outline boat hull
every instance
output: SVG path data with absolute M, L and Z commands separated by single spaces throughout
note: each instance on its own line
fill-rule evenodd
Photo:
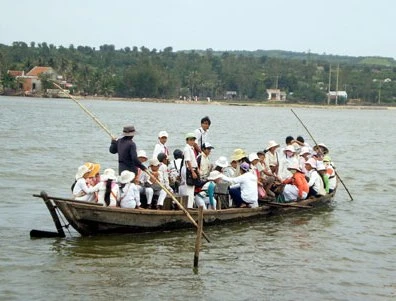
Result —
M 162 231 L 177 229 L 189 228 L 193 227 L 193 225 L 183 210 L 161 210 L 139 209 L 128 209 L 116 207 L 106 207 L 94 203 L 84 202 L 55 197 L 50 197 L 43 192 L 39 195 L 34 196 L 43 198 L 50 210 L 51 206 L 58 208 L 70 225 L 83 236 L 110 233 L 132 233 Z M 289 213 L 326 205 L 333 200 L 335 193 L 335 192 L 319 198 L 308 199 L 303 201 L 284 204 L 271 202 L 262 202 L 258 208 L 231 208 L 216 210 L 205 210 L 203 214 L 204 226 L 229 223 L 244 220 L 265 218 L 269 216 Z M 188 211 L 194 220 L 198 221 L 198 210 L 192 209 Z

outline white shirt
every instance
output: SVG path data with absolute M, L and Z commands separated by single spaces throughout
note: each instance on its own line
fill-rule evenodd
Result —
M 167 146 L 166 145 L 159 142 L 155 145 L 155 147 L 153 153 L 153 158 L 156 159 L 157 159 L 158 154 L 163 153 L 169 156 L 169 150 Z
M 97 185 L 93 187 L 88 187 L 84 178 L 79 178 L 76 183 L 73 189 L 73 195 L 75 199 L 75 200 L 84 201 L 91 201 L 93 198 L 93 194 L 98 191 L 98 185 Z
M 180 175 L 181 177 L 181 167 L 182 159 L 181 158 L 171 161 L 168 167 L 169 171 L 169 176 L 172 182 L 175 182 Z
M 287 169 L 289 167 L 295 164 L 298 164 L 298 160 L 295 156 L 289 157 L 284 156 L 280 159 L 279 164 L 278 176 L 281 178 L 282 181 L 292 177 L 293 174 Z
M 208 140 L 208 132 L 209 130 L 204 131 L 202 127 L 199 127 L 201 128 L 195 130 L 194 132 L 197 140 L 196 141 L 199 147 L 202 149 L 202 145 L 206 142 L 210 142 Z
M 325 195 L 326 193 L 324 189 L 324 184 L 322 179 L 318 172 L 314 169 L 308 172 L 310 173 L 308 174 L 309 180 L 308 185 L 314 189 L 317 193 L 321 195 Z
M 110 201 L 109 206 L 114 207 L 118 206 L 117 205 L 117 201 L 119 198 L 120 193 L 119 192 L 119 187 L 117 183 L 118 182 L 113 181 L 112 184 L 110 196 Z M 99 183 L 94 187 L 98 187 L 99 192 L 98 195 L 98 203 L 107 206 L 106 202 L 105 201 L 105 197 L 107 181 L 104 181 Z
M 166 165 L 163 163 L 161 163 L 158 172 L 159 170 L 160 176 L 160 180 L 162 184 L 164 184 L 167 189 L 173 191 L 171 187 L 170 188 L 169 179 L 169 173 L 167 165 Z
M 197 168 L 198 166 L 194 151 L 194 148 L 188 144 L 186 144 L 186 145 L 183 152 L 185 162 L 190 161 L 193 168 Z M 187 164 L 186 165 L 187 167 Z
M 223 175 L 222 178 L 225 181 L 230 182 L 235 184 L 239 184 L 241 191 L 241 197 L 245 202 L 250 204 L 252 208 L 258 207 L 258 193 L 257 176 L 251 172 L 247 172 L 237 177 L 231 178 Z
M 139 205 L 140 201 L 140 196 L 138 187 L 133 183 L 127 183 L 120 192 L 121 192 L 121 201 L 120 206 L 123 208 L 135 208 L 138 203 Z

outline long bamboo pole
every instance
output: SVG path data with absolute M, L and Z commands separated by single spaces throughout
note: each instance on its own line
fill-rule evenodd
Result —
M 57 84 L 53 82 L 54 86 L 55 86 L 59 89 L 67 96 L 71 99 L 82 108 L 84 112 L 88 114 L 112 139 L 116 139 L 115 138 L 102 122 L 84 106 L 74 97 L 68 93 L 65 92 L 62 87 L 61 87 Z M 161 187 L 173 200 L 186 215 L 193 225 L 198 228 L 198 225 L 192 217 L 191 215 L 184 207 L 175 197 L 163 184 L 158 181 L 157 182 Z M 210 241 L 206 234 L 203 232 L 202 234 L 209 243 Z M 151 176 L 151 174 L 146 171 L 145 171 L 147 174 Z
M 307 132 L 315 144 L 315 145 L 319 145 L 318 144 L 308 129 L 302 121 L 294 111 L 295 110 L 291 109 L 292 112 L 295 116 L 300 122 Z M 336 175 L 342 184 L 348 194 L 349 194 L 351 202 L 353 199 L 353 198 L 351 194 L 340 176 L 336 170 L 333 165 L 332 166 L 334 170 Z
M 186 215 L 193 225 L 198 229 L 199 227 L 197 223 L 192 217 L 191 215 L 185 208 L 176 198 L 160 181 L 156 181 L 159 185 L 172 199 L 178 206 Z M 208 242 L 210 243 L 210 240 L 207 235 L 203 232 L 202 233 L 202 234 L 207 241 Z M 151 177 L 153 175 L 148 171 L 143 171 Z

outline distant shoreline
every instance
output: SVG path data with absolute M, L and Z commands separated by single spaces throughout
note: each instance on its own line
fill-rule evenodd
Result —
M 237 106 L 250 106 L 292 108 L 306 108 L 329 109 L 346 109 L 369 110 L 396 110 L 396 106 L 383 105 L 359 105 L 355 104 L 345 105 L 336 105 L 300 103 L 280 102 L 264 102 L 256 101 L 216 100 L 212 100 L 209 102 L 205 100 L 193 101 L 174 99 L 141 98 L 106 97 L 102 96 L 72 96 L 78 100 L 90 100 L 113 101 L 138 102 L 159 103 L 189 104 L 192 105 L 196 104 L 203 105 L 214 105 Z M 48 97 L 30 96 L 0 95 L 1 96 L 6 96 L 27 99 L 31 98 L 48 99 L 48 100 L 55 99 L 70 99 L 66 97 L 60 97 L 52 98 Z

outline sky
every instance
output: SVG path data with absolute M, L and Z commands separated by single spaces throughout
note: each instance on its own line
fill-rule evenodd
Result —
M 167 47 L 172 47 L 174 51 L 197 49 L 205 50 L 210 48 L 217 51 L 244 50 L 280 50 L 324 54 L 358 56 L 379 56 L 396 58 L 395 20 L 396 0 L 237 0 L 65 0 L 61 1 L 51 0 L 1 0 L 0 12 L 0 43 L 10 45 L 15 41 L 31 42 L 52 44 L 67 47 L 72 43 L 75 47 L 82 46 L 98 47 L 104 44 L 112 44 L 117 49 L 134 46 L 162 50 Z

